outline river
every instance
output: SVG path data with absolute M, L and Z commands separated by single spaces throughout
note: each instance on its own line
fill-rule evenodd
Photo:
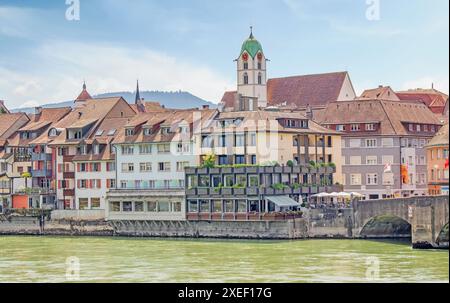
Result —
M 449 283 L 449 254 L 447 250 L 413 250 L 408 242 L 392 241 L 342 240 L 255 241 L 197 240 L 110 238 L 28 237 L 2 236 L 0 240 L 0 282 L 190 282 L 444 282 Z

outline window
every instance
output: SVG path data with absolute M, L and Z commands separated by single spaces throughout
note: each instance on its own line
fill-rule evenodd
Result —
M 189 162 L 188 161 L 184 161 L 182 162 L 177 162 L 177 172 L 183 172 L 185 168 L 185 167 L 189 166 Z
M 128 128 L 126 129 L 125 130 L 125 136 L 133 136 L 134 134 L 134 129 L 132 128 Z
M 234 211 L 233 205 L 233 201 L 231 200 L 224 200 L 224 213 L 233 213 Z
M 95 172 L 100 172 L 101 170 L 101 163 L 96 162 L 92 164 L 92 171 Z
M 190 151 L 190 144 L 186 143 L 178 143 L 177 146 L 177 153 L 189 153 Z
M 222 201 L 220 200 L 213 200 L 213 208 L 212 212 L 215 213 L 222 213 Z
M 198 212 L 198 202 L 195 200 L 188 200 L 188 212 L 194 213 Z
M 102 130 L 97 130 L 97 133 L 96 131 L 95 136 L 100 136 L 105 132 Z
M 361 174 L 350 174 L 350 185 L 361 185 Z
M 361 156 L 350 156 L 350 165 L 361 165 L 362 161 L 361 163 Z
M 151 134 L 151 128 L 145 127 L 147 128 L 143 128 L 143 135 L 146 136 L 150 136 Z
M 377 140 L 375 139 L 366 139 L 366 147 L 368 148 L 372 148 L 377 147 Z
M 366 176 L 366 184 L 369 185 L 377 185 L 378 183 L 378 174 L 374 173 L 368 173 Z
M 262 74 L 260 73 L 258 73 L 258 84 L 261 85 L 262 83 Z
M 421 131 L 421 127 L 418 123 L 416 126 L 416 131 L 419 132 Z
M 248 62 L 244 62 L 243 66 L 244 70 L 248 70 Z
M 144 163 L 140 163 L 140 172 L 151 172 L 152 170 L 152 166 L 151 162 L 142 162 Z
M 108 172 L 115 171 L 116 169 L 115 162 L 107 162 L 106 165 L 106 169 Z
M 166 144 L 158 144 L 158 153 L 162 154 L 163 153 L 170 153 L 170 144 L 168 143 L 164 143 Z
M 88 209 L 89 207 L 89 205 L 88 198 L 79 198 L 79 209 L 81 210 Z
M 181 206 L 182 208 L 181 202 L 173 202 L 172 205 L 172 211 L 175 212 L 181 212 Z
M 122 205 L 122 211 L 125 212 L 132 212 L 132 202 L 123 202 Z
M 143 212 L 144 210 L 144 203 L 142 202 L 135 202 L 134 205 L 134 211 L 137 212 Z
M 219 165 L 226 165 L 230 164 L 228 162 L 228 156 L 226 155 L 219 155 L 218 159 Z
M 170 127 L 162 127 L 161 129 L 161 133 L 164 135 L 166 135 L 170 133 Z
M 232 187 L 234 184 L 234 180 L 233 175 L 225 175 L 224 178 L 224 186 L 227 187 Z
M 392 147 L 394 146 L 394 142 L 393 138 L 382 138 L 382 146 L 385 147 Z
M 209 148 L 213 147 L 213 142 L 212 137 L 208 135 L 209 136 L 202 136 L 202 147 L 205 148 Z
M 409 124 L 408 126 L 408 130 L 411 132 L 415 131 L 414 130 L 414 125 L 413 124 Z
M 248 85 L 249 84 L 249 80 L 248 75 L 247 73 L 244 73 L 243 80 L 244 85 Z
M 110 210 L 113 212 L 120 212 L 120 202 L 111 202 L 110 205 Z
M 127 183 L 129 182 L 122 180 L 121 183 L 121 187 L 122 189 L 126 189 L 127 187 Z
M 245 156 L 243 155 L 235 155 L 235 164 L 245 164 Z
M 150 212 L 156 212 L 157 210 L 157 203 L 153 201 L 149 202 L 147 202 L 147 211 Z
M 244 134 L 236 134 L 235 137 L 235 146 L 238 147 L 243 147 L 245 144 L 245 138 Z
M 336 130 L 339 131 L 345 131 L 345 125 L 336 125 Z
M 170 162 L 159 162 L 158 165 L 158 171 L 163 172 L 169 172 L 170 170 Z
M 356 132 L 354 131 L 359 131 L 360 129 L 360 125 L 358 124 L 352 124 L 351 127 L 351 131 Z
M 377 165 L 378 163 L 378 157 L 376 156 L 366 156 L 366 164 L 369 165 Z
M 367 131 L 374 131 L 375 129 L 375 124 L 373 123 L 369 123 L 365 125 L 366 132 Z
M 240 213 L 246 213 L 247 211 L 247 201 L 245 200 L 237 200 L 237 212 Z
M 257 175 L 249 175 L 249 187 L 259 187 L 259 176 Z
M 128 173 L 129 172 L 134 172 L 134 164 L 132 163 L 122 163 L 122 172 Z
M 93 147 L 93 153 L 94 155 L 98 155 L 100 152 L 100 146 L 98 144 L 94 144 Z
M 256 146 L 256 134 L 257 133 L 254 132 L 250 133 L 249 147 L 250 146 Z
M 384 165 L 389 164 L 393 164 L 394 162 L 394 156 L 390 155 L 383 155 L 382 158 L 382 164 Z
M 220 135 L 219 138 L 219 147 L 226 147 L 226 135 Z
M 141 144 L 143 145 L 139 145 L 139 153 L 142 154 L 150 154 L 152 153 L 152 149 L 150 144 Z
M 130 155 L 134 154 L 134 147 L 132 146 L 122 146 L 122 154 L 125 155 Z
M 91 198 L 91 209 L 100 208 L 100 198 Z
M 256 159 L 256 155 L 251 155 L 250 158 L 251 164 L 256 165 L 257 163 Z
M 350 139 L 349 142 L 349 146 L 352 148 L 356 148 L 361 146 L 361 139 Z
M 236 185 L 238 185 L 240 187 L 246 187 L 247 182 L 247 178 L 246 175 L 236 175 Z
M 259 70 L 263 69 L 262 68 L 262 63 L 260 62 L 259 61 L 257 65 Z
M 202 200 L 198 201 L 200 202 L 200 212 L 205 213 L 209 213 L 210 211 L 210 204 L 209 200 Z

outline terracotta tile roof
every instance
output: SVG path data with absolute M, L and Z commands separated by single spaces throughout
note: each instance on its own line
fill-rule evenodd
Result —
M 412 123 L 436 125 L 442 125 L 439 120 L 425 105 L 418 102 L 392 101 L 390 100 L 354 100 L 356 101 L 334 102 L 329 104 L 325 111 L 320 113 L 317 118 L 321 124 L 340 124 L 363 123 L 368 123 L 375 122 L 380 123 L 380 134 L 387 135 L 409 135 L 403 123 Z M 354 134 L 361 135 L 362 131 Z
M 7 138 L 3 138 L 4 135 L 11 127 L 14 124 L 19 120 L 28 116 L 24 113 L 7 113 L 3 114 L 0 114 L 0 138 L 5 139 Z
M 126 143 L 147 142 L 170 142 L 174 140 L 190 140 L 192 133 L 194 121 L 198 115 L 201 119 L 200 123 L 204 123 L 214 117 L 217 112 L 215 109 L 189 109 L 185 110 L 169 110 L 157 114 L 153 113 L 140 113 L 123 128 L 113 143 L 122 144 Z M 179 127 L 183 124 L 189 127 L 190 131 L 185 138 L 179 131 Z M 125 128 L 129 128 L 132 127 L 136 130 L 135 135 L 131 136 L 125 136 Z M 149 126 L 152 130 L 151 135 L 144 136 L 143 129 Z M 163 134 L 161 130 L 162 127 L 169 127 L 171 131 L 167 134 Z
M 50 121 L 40 121 L 36 122 L 31 122 L 27 124 L 23 127 L 18 130 L 20 131 L 36 131 L 48 126 L 53 122 Z
M 224 106 L 226 108 L 234 108 L 235 102 L 235 101 L 237 98 L 237 91 L 228 91 L 226 92 L 225 92 L 222 98 L 221 102 Z
M 441 127 L 441 128 L 437 133 L 430 141 L 426 146 L 426 147 L 441 146 L 448 146 L 449 144 L 449 125 L 447 122 L 445 125 Z
M 374 99 L 389 100 L 398 101 L 400 100 L 396 94 L 392 89 L 391 87 L 387 86 L 380 86 L 380 87 L 373 89 L 369 89 L 364 91 L 359 98 L 360 99 Z
M 284 103 L 288 105 L 294 104 L 298 107 L 307 107 L 308 104 L 312 107 L 325 106 L 330 102 L 337 101 L 345 80 L 347 76 L 347 72 L 335 72 L 337 73 L 317 74 L 269 79 L 267 83 L 267 89 L 268 105 L 276 105 Z
M 239 131 L 237 132 L 250 131 L 274 131 L 292 133 L 325 134 L 339 134 L 338 132 L 326 128 L 313 121 L 309 120 L 308 127 L 307 129 L 297 128 L 287 128 L 281 125 L 278 121 L 280 119 L 307 119 L 304 115 L 298 111 L 286 111 L 280 110 L 276 111 L 266 110 L 260 110 L 256 111 L 228 112 L 222 112 L 213 120 L 215 121 L 237 119 L 243 120 L 237 125 L 233 125 L 223 128 L 216 123 L 203 128 L 202 132 L 207 133 L 228 132 Z

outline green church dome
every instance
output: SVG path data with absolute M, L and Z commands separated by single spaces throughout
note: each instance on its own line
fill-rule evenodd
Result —
M 244 42 L 242 46 L 241 52 L 241 56 L 244 52 L 245 51 L 254 59 L 258 52 L 263 52 L 262 47 L 258 40 L 255 39 L 252 33 L 251 33 L 249 38 L 245 41 Z

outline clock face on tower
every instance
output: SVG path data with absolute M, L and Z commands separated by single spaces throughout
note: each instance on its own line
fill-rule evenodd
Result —
M 245 52 L 242 56 L 242 58 L 244 61 L 248 61 L 248 54 L 246 53 Z

